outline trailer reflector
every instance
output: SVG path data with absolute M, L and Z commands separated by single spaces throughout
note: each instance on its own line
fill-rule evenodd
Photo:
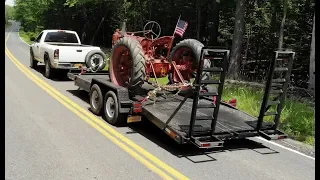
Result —
M 171 138 L 176 138 L 177 136 L 175 133 L 167 128 L 166 130 L 169 136 L 173 137 Z
M 279 137 L 278 135 L 278 139 L 284 139 L 288 136 L 284 135 L 280 135 Z
M 141 120 L 141 116 L 128 116 L 127 121 L 127 123 L 140 122 Z

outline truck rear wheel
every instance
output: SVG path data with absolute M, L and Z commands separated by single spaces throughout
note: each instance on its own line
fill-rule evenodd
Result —
M 44 61 L 45 65 L 45 69 L 44 76 L 49 79 L 52 79 L 54 75 L 54 70 L 51 66 L 50 64 L 50 60 L 46 58 L 45 59 Z
M 120 86 L 126 87 L 130 90 L 137 90 L 137 88 L 141 87 L 144 82 L 144 79 L 146 75 L 145 69 L 146 69 L 145 59 L 144 52 L 140 43 L 136 39 L 129 37 L 123 37 L 117 41 L 113 48 L 112 55 L 109 68 L 110 68 L 110 78 L 112 82 Z
M 90 108 L 92 112 L 96 115 L 100 115 L 102 107 L 103 107 L 103 96 L 102 92 L 100 88 L 97 84 L 95 84 L 91 87 L 89 95 L 90 97 Z
M 35 60 L 34 57 L 32 50 L 30 50 L 30 67 L 34 69 L 37 68 L 38 63 L 39 62 Z
M 118 102 L 116 94 L 112 91 L 108 91 L 105 96 L 104 99 L 104 114 L 107 121 L 109 123 L 113 125 L 117 125 L 121 124 L 125 122 L 125 116 L 122 114 L 120 114 L 119 108 L 119 102 Z

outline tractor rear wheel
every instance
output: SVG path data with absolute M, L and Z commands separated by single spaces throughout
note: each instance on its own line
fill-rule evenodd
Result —
M 126 87 L 130 90 L 136 90 L 140 88 L 144 82 L 144 79 L 146 75 L 146 68 L 144 52 L 140 43 L 136 39 L 129 37 L 123 37 L 117 41 L 117 42 L 114 46 L 112 51 L 112 55 L 109 68 L 110 68 L 110 78 L 112 82 L 120 86 Z
M 169 62 L 175 61 L 174 62 L 178 65 L 184 65 L 186 68 L 186 70 L 180 71 L 181 74 L 184 79 L 185 80 L 189 81 L 193 78 L 200 60 L 201 50 L 204 45 L 202 43 L 197 40 L 193 39 L 185 39 L 177 44 L 172 50 L 169 57 Z M 187 60 L 183 60 L 183 56 L 187 56 Z

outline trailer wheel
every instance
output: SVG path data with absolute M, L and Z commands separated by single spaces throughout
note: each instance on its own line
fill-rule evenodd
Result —
M 90 107 L 92 112 L 96 115 L 100 115 L 102 107 L 103 107 L 103 96 L 102 92 L 100 88 L 97 84 L 95 84 L 91 87 L 90 92 Z
M 125 119 L 124 115 L 120 114 L 119 111 L 119 105 L 116 94 L 112 91 L 108 91 L 105 96 L 104 99 L 104 111 L 105 117 L 108 122 L 109 123 L 113 125 L 117 125 L 123 123 Z
M 30 50 L 30 67 L 34 69 L 37 68 L 38 63 L 39 62 L 35 60 L 34 57 L 32 50 Z

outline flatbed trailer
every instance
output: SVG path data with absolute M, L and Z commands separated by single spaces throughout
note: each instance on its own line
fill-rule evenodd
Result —
M 257 136 L 261 136 L 269 140 L 287 138 L 286 134 L 278 130 L 279 120 L 282 107 L 278 107 L 276 112 L 275 122 L 265 122 L 262 117 L 273 114 L 267 111 L 272 104 L 269 103 L 279 101 L 278 106 L 283 104 L 287 84 L 285 82 L 280 89 L 278 84 L 278 90 L 282 91 L 277 100 L 272 101 L 268 99 L 274 89 L 272 76 L 275 69 L 275 63 L 280 53 L 276 52 L 275 59 L 271 62 L 269 75 L 261 108 L 261 112 L 259 117 L 255 117 L 244 112 L 217 98 L 220 103 L 213 104 L 212 97 L 206 96 L 199 97 L 199 88 L 197 91 L 191 90 L 191 95 L 188 96 L 182 93 L 178 94 L 174 94 L 164 90 L 157 93 L 157 97 L 149 98 L 148 93 L 156 88 L 148 83 L 143 84 L 138 93 L 131 94 L 128 89 L 114 84 L 110 80 L 108 71 L 101 71 L 94 73 L 89 72 L 82 74 L 76 71 L 68 73 L 68 77 L 74 81 L 75 85 L 89 93 L 91 109 L 96 109 L 93 101 L 94 99 L 93 90 L 98 90 L 101 97 L 98 98 L 100 105 L 99 111 L 94 111 L 95 114 L 101 115 L 101 111 L 104 111 L 105 116 L 109 116 L 107 110 L 109 106 L 107 102 L 106 94 L 110 95 L 109 91 L 114 92 L 116 99 L 114 100 L 116 104 L 113 111 L 118 119 L 122 117 L 122 120 L 110 120 L 110 118 L 106 118 L 108 122 L 112 124 L 121 123 L 128 123 L 141 121 L 140 116 L 149 121 L 162 130 L 179 144 L 192 143 L 200 148 L 205 148 L 222 147 L 225 140 L 238 139 Z M 222 94 L 222 87 L 219 87 L 217 93 Z M 289 54 L 290 62 L 293 60 L 292 54 Z M 198 74 L 202 73 L 200 68 Z M 222 83 L 225 81 L 223 76 Z M 196 103 L 199 107 L 195 106 Z

